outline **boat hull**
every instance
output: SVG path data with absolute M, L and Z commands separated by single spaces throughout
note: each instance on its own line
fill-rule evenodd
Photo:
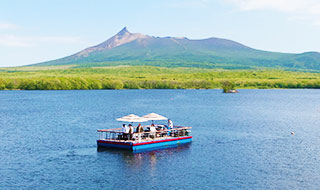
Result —
M 139 151 L 144 150 L 161 148 L 177 146 L 181 144 L 184 144 L 192 142 L 192 136 L 188 136 L 186 137 L 181 137 L 166 139 L 162 140 L 158 140 L 142 142 L 118 142 L 106 140 L 97 140 L 97 143 L 98 147 L 115 148 L 119 149 L 123 149 L 135 151 Z

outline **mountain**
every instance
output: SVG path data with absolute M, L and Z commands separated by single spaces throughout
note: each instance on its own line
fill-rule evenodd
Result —
M 183 37 L 182 38 L 172 37 L 158 37 L 150 36 L 138 33 L 130 33 L 125 26 L 119 33 L 107 40 L 95 46 L 87 48 L 77 53 L 70 56 L 55 60 L 41 63 L 34 65 L 77 65 L 77 67 L 111 66 L 116 65 L 148 65 L 170 67 L 190 67 L 213 68 L 240 69 L 269 68 L 277 68 L 291 70 L 305 70 L 320 71 L 320 53 L 314 52 L 308 52 L 300 54 L 281 53 L 264 51 L 254 49 L 234 41 L 220 38 L 211 38 L 198 40 L 194 40 Z

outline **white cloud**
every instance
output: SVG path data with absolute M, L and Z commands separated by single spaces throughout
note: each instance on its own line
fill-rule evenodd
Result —
M 33 46 L 30 43 L 25 40 L 14 35 L 6 34 L 0 34 L 0 46 L 13 47 L 28 47 Z
M 38 45 L 50 43 L 51 44 L 55 43 L 56 44 L 64 44 L 81 43 L 81 41 L 79 37 L 74 37 L 54 36 L 48 36 L 34 37 L 30 37 L 20 36 L 9 34 L 0 34 L 0 46 L 11 47 L 31 47 L 38 46 Z
M 0 30 L 16 30 L 20 28 L 19 26 L 11 23 L 5 22 L 0 22 Z
M 275 11 L 282 12 L 288 15 L 291 20 L 295 20 L 296 17 L 298 21 L 299 20 L 303 20 L 311 22 L 313 24 L 317 25 L 319 24 L 320 16 L 320 1 L 318 0 L 223 0 L 233 4 L 238 7 L 242 10 L 246 11 L 259 10 L 270 10 Z

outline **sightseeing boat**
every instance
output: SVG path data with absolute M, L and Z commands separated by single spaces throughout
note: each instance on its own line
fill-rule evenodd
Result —
M 163 120 L 167 118 L 154 113 L 152 113 L 145 116 L 141 117 L 131 114 L 122 118 L 117 119 L 118 121 L 139 122 L 143 122 L 152 120 L 152 125 L 148 125 L 142 126 L 144 131 L 129 133 L 124 133 L 122 128 L 107 129 L 101 129 L 97 130 L 99 134 L 99 138 L 97 141 L 98 148 L 103 148 L 101 147 L 110 148 L 125 149 L 134 151 L 138 151 L 152 149 L 158 149 L 177 146 L 188 143 L 192 142 L 191 127 L 179 126 L 173 126 L 169 127 L 165 125 L 157 125 L 153 124 L 153 120 Z

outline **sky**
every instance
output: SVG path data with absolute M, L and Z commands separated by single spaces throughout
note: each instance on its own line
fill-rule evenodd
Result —
M 320 0 L 314 0 L 134 0 L 90 0 L 30 0 L 26 1 L 16 0 L 1 0 L 0 9 L 0 67 L 7 67 L 27 65 L 60 58 L 70 55 L 106 40 L 114 35 L 126 26 L 131 33 L 141 33 L 153 36 L 160 36 L 187 37 L 191 39 L 202 39 L 212 37 L 224 38 L 236 41 L 253 48 L 270 51 L 294 53 L 300 53 L 310 51 L 320 51 Z

